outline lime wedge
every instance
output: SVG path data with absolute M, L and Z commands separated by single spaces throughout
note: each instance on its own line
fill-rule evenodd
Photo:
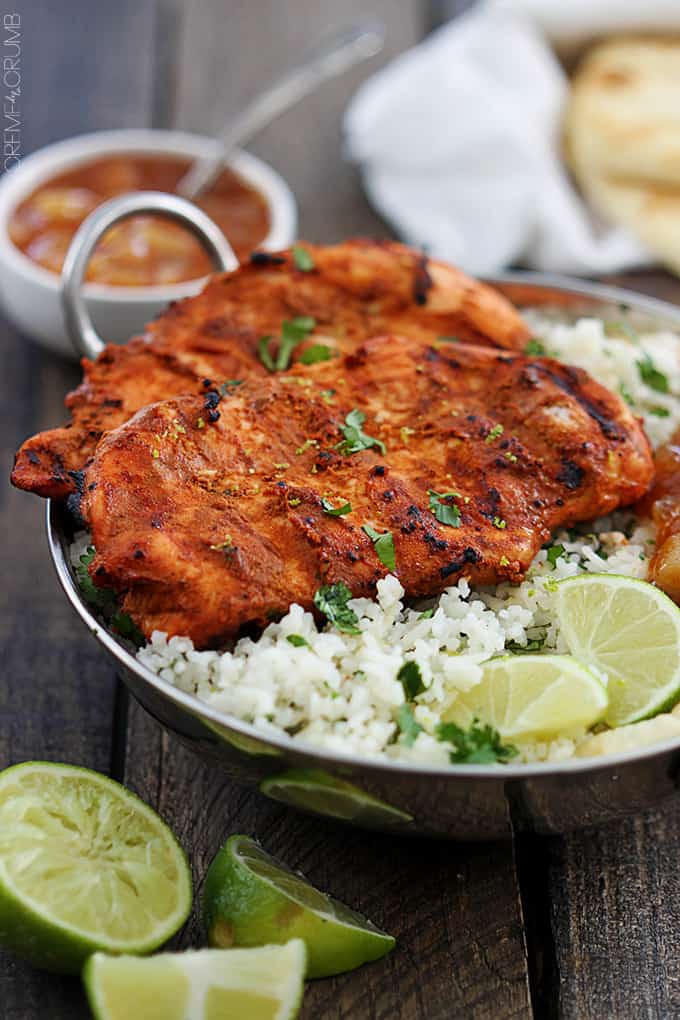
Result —
M 130 956 L 111 957 L 101 953 L 94 954 L 85 965 L 83 978 L 89 1002 L 96 1020 L 243 1020 L 291 1020 L 297 1015 L 303 994 L 306 950 L 302 940 L 293 940 L 286 945 L 226 951 L 208 950 L 162 954 L 146 959 Z
M 350 783 L 335 777 L 321 770 L 305 769 L 292 769 L 264 780 L 260 785 L 261 792 L 272 799 L 303 810 L 344 821 L 351 821 L 358 824 L 392 826 L 407 823 L 413 820 L 412 816 L 376 798 Z
M 97 949 L 118 953 L 148 953 L 171 937 L 187 919 L 192 899 L 191 878 L 185 855 L 170 830 L 150 808 L 116 782 L 86 769 L 46 762 L 28 762 L 0 772 L 0 943 L 41 968 L 64 973 L 79 973 L 86 958 Z
M 592 725 L 601 718 L 607 706 L 607 694 L 602 682 L 576 659 L 565 655 L 529 655 L 505 656 L 489 660 L 483 664 L 483 676 L 479 683 L 468 691 L 460 694 L 443 715 L 444 720 L 454 722 L 466 730 L 476 719 L 495 728 L 504 739 L 539 741 L 549 740 Z
M 314 888 L 307 880 L 267 853 L 253 840 L 245 836 L 231 836 L 215 857 L 206 875 L 203 898 L 203 911 L 210 946 L 224 948 L 235 946 L 256 946 L 286 942 L 292 938 L 302 938 L 307 946 L 307 977 L 323 977 L 344 972 L 381 957 L 394 948 L 395 940 L 377 928 L 362 916 Z
M 620 726 L 654 715 L 680 698 L 680 609 L 659 589 L 644 581 L 614 574 L 584 574 L 560 581 L 554 594 L 555 608 L 562 634 L 570 651 L 581 660 L 607 673 L 609 704 L 604 720 L 611 726 Z

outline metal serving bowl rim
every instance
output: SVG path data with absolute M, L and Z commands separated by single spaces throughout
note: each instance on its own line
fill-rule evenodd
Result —
M 573 758 L 557 762 L 541 762 L 500 765 L 458 765 L 436 766 L 340 752 L 293 740 L 289 736 L 275 737 L 236 717 L 218 711 L 196 697 L 167 683 L 136 659 L 105 627 L 90 611 L 78 592 L 66 553 L 68 541 L 60 523 L 58 505 L 48 499 L 46 517 L 48 548 L 60 583 L 72 607 L 96 639 L 118 663 L 175 705 L 214 725 L 224 726 L 282 752 L 295 752 L 318 758 L 320 764 L 342 767 L 364 767 L 385 772 L 418 776 L 482 779 L 519 779 L 594 772 L 657 757 L 674 748 L 680 748 L 680 736 L 637 749 L 599 757 Z M 518 271 L 494 276 L 486 281 L 492 285 L 515 284 L 533 286 L 599 300 L 604 303 L 624 304 L 634 310 L 657 316 L 680 328 L 680 309 L 666 302 L 618 287 L 587 282 L 569 276 Z

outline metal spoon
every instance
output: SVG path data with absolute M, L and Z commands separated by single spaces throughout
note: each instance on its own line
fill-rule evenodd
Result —
M 285 74 L 227 124 L 217 136 L 222 146 L 219 156 L 205 158 L 194 163 L 176 185 L 176 194 L 189 199 L 194 199 L 211 185 L 221 171 L 229 153 L 327 80 L 343 73 L 358 63 L 375 55 L 381 50 L 384 42 L 384 28 L 378 24 L 361 24 L 345 28 L 314 52 L 303 65 Z

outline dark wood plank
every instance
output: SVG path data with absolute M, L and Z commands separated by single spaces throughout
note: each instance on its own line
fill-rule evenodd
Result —
M 81 376 L 75 365 L 41 351 L 2 322 L 0 326 L 0 440 L 5 481 L 0 490 L 0 539 L 2 543 L 3 583 L 0 587 L 0 643 L 4 673 L 0 689 L 0 766 L 35 758 L 69 761 L 108 772 L 112 756 L 112 729 L 116 692 L 115 680 L 100 651 L 73 616 L 50 568 L 44 535 L 44 503 L 9 487 L 6 480 L 17 445 L 29 434 L 64 420 L 63 396 Z M 94 5 L 85 0 L 73 0 L 57 5 L 41 0 L 21 1 L 11 7 L 22 19 L 22 146 L 24 154 L 53 139 L 86 130 L 141 123 L 150 105 L 150 73 L 147 59 L 154 22 L 152 4 L 123 0 L 115 5 Z M 47 1002 L 51 1020 L 75 1020 L 89 1016 L 79 982 L 45 976 L 0 952 L 0 1016 L 17 1020 L 31 1020 L 44 1015 Z
M 398 937 L 399 947 L 393 955 L 350 976 L 312 983 L 307 989 L 302 1017 L 356 1020 L 375 1018 L 446 1020 L 463 1017 L 497 1020 L 531 1017 L 520 904 L 511 845 L 464 847 L 389 838 L 343 828 L 284 810 L 255 793 L 231 784 L 217 771 L 209 769 L 169 737 L 134 704 L 130 708 L 124 779 L 170 822 L 190 854 L 198 887 L 212 856 L 229 833 L 243 832 L 257 836 L 268 849 L 306 871 L 312 880 L 366 914 Z M 314 42 L 324 27 L 364 16 L 363 5 L 355 0 L 338 8 L 327 0 L 298 2 L 294 9 L 274 2 L 225 6 L 220 0 L 194 0 L 183 7 L 178 48 L 182 58 L 174 79 L 178 98 L 176 123 L 197 130 L 216 125 Z M 353 170 L 341 162 L 340 118 L 345 104 L 366 69 L 325 87 L 266 131 L 253 148 L 280 169 L 292 184 L 300 204 L 301 233 L 315 240 L 327 241 L 354 234 L 384 234 L 386 229 L 368 209 Z M 394 5 L 384 0 L 372 3 L 370 13 L 388 22 L 388 56 L 414 41 L 422 29 L 419 4 Z M 203 944 L 197 903 L 190 923 L 178 941 L 182 946 Z M 156 111 L 164 122 L 172 122 L 172 111 Z
M 312 881 L 362 912 L 397 937 L 398 947 L 391 955 L 352 974 L 308 984 L 300 1020 L 416 1020 L 445 1020 L 473 1017 L 477 1020 L 506 1020 L 531 1018 L 521 916 L 510 844 L 458 846 L 443 842 L 401 839 L 343 827 L 282 808 L 254 792 L 226 781 L 219 771 L 203 765 L 196 756 L 166 734 L 138 707 L 131 708 L 126 782 L 158 810 L 172 826 L 191 857 L 197 896 L 192 918 L 176 943 L 182 947 L 205 944 L 200 917 L 201 881 L 214 854 L 229 834 L 240 832 L 257 837 L 265 847 L 308 875 Z
M 325 35 L 346 24 L 368 18 L 383 22 L 387 29 L 385 50 L 378 56 L 339 79 L 329 82 L 262 132 L 246 147 L 272 164 L 289 182 L 299 202 L 299 235 L 321 243 L 341 240 L 358 231 L 375 237 L 389 234 L 385 224 L 371 211 L 363 195 L 357 171 L 342 162 L 342 116 L 349 99 L 364 78 L 421 37 L 428 27 L 427 4 L 418 0 L 403 0 L 398 6 L 390 0 L 374 0 L 368 5 L 359 0 L 348 0 L 340 6 L 333 0 L 296 0 L 295 4 L 282 4 L 274 0 L 226 5 L 222 0 L 192 0 L 182 6 L 175 120 L 177 126 L 196 131 L 216 130 L 247 101 L 297 61 Z

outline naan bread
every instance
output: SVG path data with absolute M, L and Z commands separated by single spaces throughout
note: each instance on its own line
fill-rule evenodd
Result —
M 596 46 L 588 55 L 575 76 L 565 119 L 565 147 L 568 163 L 585 195 L 597 212 L 608 220 L 625 226 L 672 268 L 680 273 L 680 39 L 622 37 Z

